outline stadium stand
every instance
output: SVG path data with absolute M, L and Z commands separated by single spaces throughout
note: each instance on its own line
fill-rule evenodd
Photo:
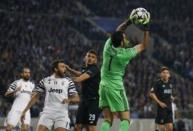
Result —
M 12 81 L 18 77 L 18 72 L 22 65 L 28 63 L 32 70 L 32 77 L 34 81 L 38 81 L 49 73 L 50 63 L 57 57 L 65 59 L 66 63 L 79 70 L 82 62 L 81 59 L 86 51 L 92 48 L 96 49 L 100 55 L 107 35 L 90 22 L 88 19 L 93 16 L 118 17 L 126 17 L 131 9 L 143 5 L 152 12 L 152 17 L 157 20 L 152 22 L 151 30 L 160 36 L 154 35 L 154 47 L 153 58 L 149 59 L 144 53 L 131 62 L 126 72 L 125 83 L 129 100 L 131 105 L 132 117 L 137 118 L 153 118 L 155 114 L 154 106 L 147 96 L 148 91 L 151 86 L 151 81 L 155 79 L 156 73 L 159 69 L 161 65 L 159 63 L 169 66 L 174 71 L 172 80 L 175 82 L 175 95 L 178 97 L 176 103 L 180 111 L 184 117 L 191 117 L 191 112 L 193 108 L 193 96 L 192 83 L 186 78 L 193 79 L 192 58 L 191 52 L 193 51 L 192 44 L 192 38 L 193 26 L 190 18 L 193 15 L 191 11 L 191 5 L 185 1 L 176 0 L 175 2 L 166 1 L 162 2 L 157 0 L 153 1 L 148 0 L 141 3 L 133 0 L 128 2 L 127 0 L 117 1 L 114 0 L 97 2 L 97 0 L 88 1 L 80 0 L 82 1 L 69 0 L 65 1 L 61 0 L 56 1 L 50 0 L 44 0 L 40 1 L 36 0 L 22 0 L 19 2 L 16 0 L 10 1 L 2 0 L 0 6 L 0 29 L 1 27 L 0 38 L 1 43 L 0 50 L 0 67 L 1 65 L 0 76 L 1 95 L 4 93 L 11 81 Z M 11 105 L 11 99 L 5 98 L 1 96 L 0 101 L 0 116 L 6 116 L 7 112 Z M 42 106 L 42 98 L 31 110 L 32 116 L 38 116 Z M 165 38 L 168 42 L 163 44 L 159 37 Z M 179 2 L 180 7 L 176 7 L 176 2 Z M 174 21 L 176 22 L 166 23 L 169 21 Z M 183 76 L 175 75 L 178 73 L 182 75 Z M 107 6 L 113 2 L 112 6 Z M 153 62 L 154 59 L 159 62 Z M 159 5 L 155 4 L 159 1 Z M 186 11 L 182 10 L 186 7 Z M 176 12 L 173 14 L 173 9 Z M 188 13 L 188 15 L 182 15 Z

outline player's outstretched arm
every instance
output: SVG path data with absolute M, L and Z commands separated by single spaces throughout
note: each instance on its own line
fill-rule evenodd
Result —
M 12 96 L 18 91 L 14 90 L 16 91 L 8 91 L 3 95 L 6 97 Z
M 39 98 L 40 97 L 40 93 L 38 92 L 33 92 L 31 99 L 28 104 L 25 108 L 22 113 L 21 120 L 22 122 L 24 119 L 25 114 L 31 107 L 32 106 L 33 106 Z
M 84 73 L 82 74 L 78 77 L 74 77 L 73 80 L 74 82 L 78 82 L 78 83 L 86 80 L 90 78 L 90 75 L 88 73 Z
M 66 68 L 68 72 L 71 72 L 69 73 L 77 77 L 81 75 L 81 72 L 73 69 L 71 68 L 67 65 L 66 64 Z
M 128 20 L 126 20 L 117 27 L 116 31 L 120 31 L 124 32 L 131 23 L 132 25 L 132 23 L 129 18 Z
M 76 93 L 75 95 L 71 96 L 70 95 L 68 99 L 64 99 L 62 103 L 65 104 L 75 104 L 80 102 L 80 98 L 78 94 Z
M 143 51 L 145 49 L 146 49 L 149 44 L 149 31 L 144 31 L 144 36 L 143 41 L 134 47 L 136 49 L 137 53 L 139 53 Z
M 13 91 L 8 91 L 3 95 L 7 97 L 9 96 L 12 96 L 16 94 L 16 92 L 21 90 L 21 86 L 19 87 L 18 87 Z

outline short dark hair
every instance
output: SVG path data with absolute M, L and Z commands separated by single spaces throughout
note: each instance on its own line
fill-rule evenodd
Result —
M 121 45 L 121 41 L 122 41 L 124 37 L 123 36 L 123 32 L 121 31 L 118 31 L 114 32 L 111 36 L 111 40 L 114 47 L 119 47 Z
M 30 71 L 30 69 L 29 65 L 26 64 L 21 67 L 23 68 L 20 68 L 20 72 L 23 73 L 24 71 L 24 69 L 29 69 Z
M 160 73 L 166 70 L 170 71 L 169 70 L 169 68 L 164 66 L 162 68 L 161 66 Z
M 94 50 L 89 50 L 87 53 L 95 54 L 97 57 L 97 52 Z
M 60 59 L 56 59 L 58 60 L 54 60 L 52 64 L 52 70 L 54 73 L 54 69 L 57 68 L 59 63 L 64 63 L 64 60 Z

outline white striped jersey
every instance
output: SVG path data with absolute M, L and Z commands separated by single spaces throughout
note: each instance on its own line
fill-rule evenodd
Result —
M 77 94 L 77 92 L 75 86 L 75 85 L 71 79 L 67 77 L 61 78 L 55 78 L 55 76 L 53 75 L 48 77 L 47 77 L 41 80 L 37 86 L 35 87 L 34 91 L 41 92 L 46 92 L 45 100 L 44 104 L 43 113 L 56 113 L 56 112 L 64 114 L 68 113 L 68 104 L 64 104 L 62 103 L 64 99 L 68 99 L 69 96 L 72 96 Z
M 27 105 L 28 103 L 31 99 L 31 95 L 33 90 L 35 86 L 33 82 L 29 81 L 31 80 L 26 81 L 22 79 L 20 79 L 15 81 L 11 84 L 10 85 L 8 89 L 8 91 L 13 91 L 17 89 L 15 88 L 21 87 L 21 90 L 16 92 L 16 97 L 13 103 L 12 108 L 14 110 L 23 111 Z

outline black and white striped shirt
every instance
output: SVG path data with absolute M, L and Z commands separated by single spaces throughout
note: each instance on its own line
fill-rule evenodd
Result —
M 68 112 L 68 106 L 67 104 L 63 104 L 62 101 L 65 99 L 69 99 L 67 98 L 73 96 L 77 94 L 77 91 L 74 83 L 69 77 L 59 78 L 55 78 L 55 76 L 53 75 L 48 77 L 47 77 L 41 80 L 37 85 L 34 90 L 34 91 L 42 93 L 42 92 L 46 92 L 44 107 L 43 112 L 47 112 L 49 113 L 54 112 L 55 114 L 56 110 L 58 112 Z

